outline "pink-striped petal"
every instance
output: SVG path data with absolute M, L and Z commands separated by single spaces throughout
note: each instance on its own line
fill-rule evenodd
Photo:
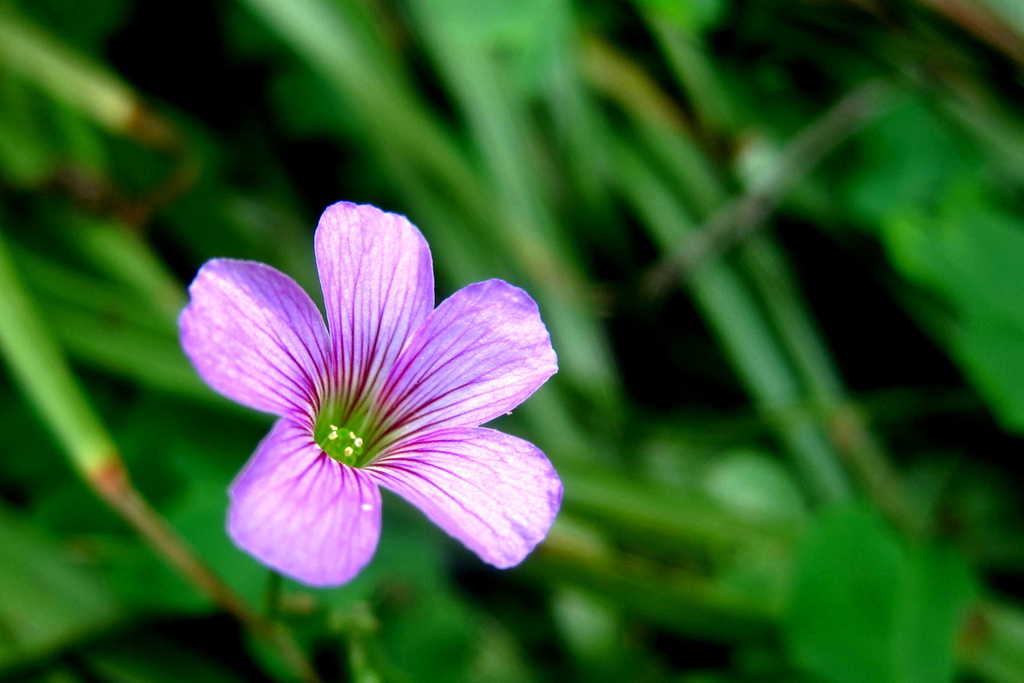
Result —
M 486 428 L 460 428 L 431 433 L 406 442 L 380 457 L 365 469 L 377 482 L 414 504 L 447 533 L 460 541 L 486 562 L 500 568 L 517 565 L 546 535 L 561 504 L 562 485 L 550 462 L 540 450 L 524 440 Z
M 316 446 L 308 428 L 284 417 L 277 422 L 230 488 L 231 503 L 228 520 L 228 533 L 238 546 L 275 570 L 310 586 L 334 586 L 348 582 L 368 563 L 376 548 L 381 528 L 381 499 L 378 487 L 366 472 L 341 464 L 327 456 Z
M 307 294 L 290 278 L 269 266 L 253 262 L 219 259 L 210 261 L 202 267 L 189 288 L 191 300 L 179 318 L 182 347 L 203 379 L 217 391 L 238 402 L 261 411 L 308 420 L 313 416 L 326 381 L 329 340 L 322 316 Z
M 393 368 L 383 388 L 376 417 L 393 442 L 414 433 L 460 426 L 477 426 L 510 410 L 522 402 L 557 371 L 557 359 L 536 304 L 526 292 L 501 280 L 490 280 L 465 287 L 443 302 L 414 334 Z
M 315 251 L 333 344 L 335 392 L 342 404 L 343 413 L 356 402 L 372 394 L 386 376 L 410 334 L 422 323 L 433 307 L 433 274 L 429 248 L 419 231 L 403 216 L 384 212 L 372 206 L 340 202 L 329 207 L 321 216 L 315 237 Z

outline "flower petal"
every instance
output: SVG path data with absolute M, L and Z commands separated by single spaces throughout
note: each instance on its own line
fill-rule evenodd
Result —
M 390 440 L 427 429 L 479 425 L 510 410 L 522 402 L 557 371 L 557 359 L 536 304 L 526 292 L 501 280 L 490 280 L 464 287 L 443 302 L 414 334 L 386 380 L 379 402 L 381 414 L 376 416 Z
M 277 422 L 230 488 L 231 503 L 228 520 L 228 533 L 237 545 L 274 569 L 310 586 L 335 586 L 349 581 L 368 563 L 376 548 L 381 528 L 381 500 L 379 488 L 366 473 L 331 459 L 318 448 L 307 428 L 285 417 Z
M 497 431 L 483 428 L 460 428 L 431 433 L 403 443 L 365 468 L 379 484 L 393 491 L 421 509 L 431 520 L 490 564 L 503 569 L 518 564 L 547 534 L 561 503 L 562 485 L 552 465 L 541 451 L 528 442 Z
M 418 230 L 405 217 L 382 211 L 372 206 L 339 202 L 329 207 L 321 216 L 315 238 L 315 251 L 333 343 L 333 355 L 336 365 L 334 390 L 342 401 L 344 411 L 371 394 L 387 374 L 412 331 L 416 329 L 433 308 L 433 275 L 429 247 Z
M 249 407 L 279 415 L 312 416 L 326 380 L 329 340 L 322 316 L 307 294 L 290 278 L 269 266 L 253 262 L 220 259 L 210 261 L 202 267 L 189 288 L 191 300 L 179 319 L 182 346 L 203 379 L 218 392 Z

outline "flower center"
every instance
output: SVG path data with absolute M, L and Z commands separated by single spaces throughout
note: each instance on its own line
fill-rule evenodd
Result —
M 333 459 L 344 464 L 360 468 L 371 459 L 374 454 L 373 445 L 364 413 L 346 414 L 336 405 L 328 404 L 319 415 L 314 428 L 314 439 L 323 452 Z
M 354 466 L 359 460 L 358 456 L 363 455 L 364 440 L 351 429 L 330 424 L 324 436 L 317 440 L 318 445 L 330 457 L 340 462 Z

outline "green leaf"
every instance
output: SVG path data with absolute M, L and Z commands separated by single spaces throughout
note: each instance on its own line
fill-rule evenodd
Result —
M 0 232 L 0 302 L 0 351 L 30 401 L 57 436 L 75 465 L 88 476 L 103 467 L 117 464 L 118 456 L 112 440 L 66 362 L 62 350 L 41 320 L 31 296 L 24 287 L 9 255 L 2 232 Z
M 808 670 L 836 683 L 878 683 L 894 680 L 889 653 L 894 634 L 893 620 L 902 561 L 901 550 L 893 534 L 876 515 L 859 505 L 829 508 L 815 520 L 797 556 L 791 604 L 784 626 L 792 658 Z
M 974 580 L 960 555 L 948 548 L 905 549 L 876 514 L 859 503 L 825 510 L 813 523 L 797 556 L 791 602 L 783 627 L 790 655 L 799 666 L 831 683 L 940 683 L 953 680 L 956 639 L 974 593 Z
M 934 112 L 914 100 L 897 107 L 866 130 L 861 137 L 859 156 L 862 161 L 854 169 L 848 189 L 848 200 L 854 213 L 871 226 L 889 216 L 915 208 L 934 206 L 959 178 L 978 178 L 982 162 L 976 148 L 957 136 Z
M 895 267 L 906 277 L 935 296 L 950 316 L 937 315 L 932 311 L 917 311 L 1007 429 L 1024 432 L 1024 291 L 1024 278 L 1020 278 L 1020 264 L 1024 262 L 1024 233 L 1018 213 L 1011 207 L 1002 206 L 992 189 L 1006 180 L 996 177 L 978 150 L 921 103 L 907 102 L 865 132 L 860 152 L 863 159 L 850 184 L 849 202 L 864 222 L 877 228 Z
M 899 683 L 932 683 L 952 680 L 955 671 L 954 652 L 958 633 L 965 620 L 969 604 L 975 593 L 974 580 L 962 557 L 950 547 L 918 549 L 911 553 L 904 564 L 894 619 L 895 680 Z
M 935 329 L 967 376 L 1006 428 L 1024 432 L 1024 280 L 1021 276 L 1021 265 L 1024 261 L 1024 230 L 1018 218 L 1006 212 L 985 196 L 977 185 L 966 181 L 952 191 L 936 212 L 908 211 L 885 222 L 883 234 L 892 260 L 908 277 L 938 296 L 953 314 L 952 325 Z

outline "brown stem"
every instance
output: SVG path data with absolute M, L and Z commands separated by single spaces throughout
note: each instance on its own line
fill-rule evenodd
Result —
M 871 431 L 862 413 L 854 404 L 837 396 L 834 404 L 828 407 L 828 423 L 830 439 L 871 498 L 891 523 L 910 538 L 919 538 L 924 531 L 920 521 L 908 502 L 908 498 L 899 474 L 893 467 L 879 442 Z
M 106 465 L 90 474 L 89 483 L 100 496 L 126 519 L 158 553 L 187 580 L 201 590 L 215 603 L 238 619 L 245 627 L 271 644 L 296 674 L 306 683 L 320 683 L 321 679 L 299 646 L 286 631 L 256 614 L 191 551 L 185 542 L 148 503 L 133 486 L 119 456 L 108 459 Z

